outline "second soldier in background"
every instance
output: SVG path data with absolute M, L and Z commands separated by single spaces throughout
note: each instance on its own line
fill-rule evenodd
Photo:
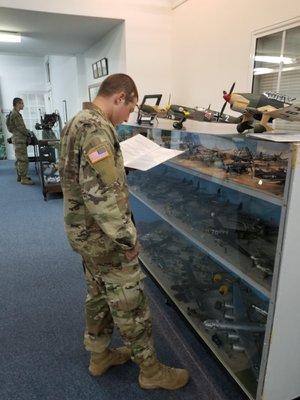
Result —
M 24 108 L 24 104 L 22 98 L 13 98 L 13 109 L 7 117 L 6 124 L 8 129 L 12 134 L 12 142 L 14 146 L 15 151 L 16 163 L 15 162 L 17 177 L 17 181 L 25 185 L 33 185 L 31 178 L 27 176 L 28 170 L 28 164 L 27 145 L 30 144 L 30 133 L 26 127 L 22 116 L 20 112 Z

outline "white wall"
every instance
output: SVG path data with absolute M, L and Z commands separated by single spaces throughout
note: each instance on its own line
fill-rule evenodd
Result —
M 88 85 L 101 83 L 104 78 L 93 79 L 92 64 L 105 57 L 108 57 L 108 64 L 109 74 L 122 72 L 126 74 L 126 61 L 125 38 L 125 23 L 121 23 L 105 35 L 102 39 L 83 54 L 85 65 L 86 85 L 84 93 L 84 101 L 88 101 Z
M 3 110 L 10 110 L 12 107 L 12 99 L 23 92 L 34 91 L 45 91 L 44 70 L 44 66 L 43 57 L 35 57 L 11 55 L 0 55 L 0 93 L 1 91 L 0 105 Z
M 50 71 L 51 81 L 52 97 L 53 111 L 57 109 L 64 123 L 65 117 L 65 112 L 63 102 L 65 99 L 67 103 L 67 115 L 69 120 L 77 113 L 81 106 L 78 93 L 79 89 L 78 82 L 77 60 L 75 56 L 49 56 Z
M 78 98 L 80 109 L 82 108 L 82 102 L 87 101 L 88 101 L 88 93 L 87 74 L 86 63 L 84 54 L 78 54 L 76 57 L 77 69 L 78 89 Z M 92 68 L 91 65 L 90 68 Z
M 255 0 L 248 2 L 237 0 L 213 0 L 207 1 L 189 0 L 172 11 L 172 86 L 173 102 L 194 106 L 207 106 L 211 103 L 213 109 L 218 109 L 223 105 L 222 90 L 229 90 L 232 83 L 236 81 L 235 91 L 246 91 L 251 90 L 250 81 L 250 64 L 251 36 L 253 31 L 293 18 L 300 15 L 300 1 L 290 0 L 267 0 L 263 1 Z
M 126 72 L 125 49 L 125 35 L 124 24 L 121 24 L 109 32 L 96 44 L 86 51 L 85 53 L 74 56 L 47 56 L 50 65 L 51 85 L 47 87 L 52 90 L 52 103 L 53 107 L 52 111 L 58 110 L 64 123 L 65 115 L 63 100 L 67 100 L 67 112 L 69 121 L 82 107 L 82 101 L 89 101 L 88 85 L 99 83 L 104 79 L 94 79 L 92 72 L 92 64 L 104 57 L 107 57 L 109 61 L 109 73 Z
M 6 112 L 12 109 L 12 101 L 14 97 L 18 97 L 22 93 L 26 92 L 43 91 L 45 90 L 44 68 L 44 61 L 42 57 L 35 57 L 12 55 L 4 55 L 0 55 L 0 107 L 2 111 Z M 8 158 L 10 159 L 14 158 L 14 154 L 12 145 L 8 145 L 7 148 Z M 5 124 L 3 124 L 5 128 L 6 137 L 12 135 L 7 132 Z
M 166 99 L 171 90 L 171 0 L 89 0 L 89 2 L 84 2 L 77 0 L 54 0 L 50 1 L 30 0 L 0 0 L 0 6 L 38 11 L 50 12 L 108 18 L 117 18 L 125 20 L 127 73 L 135 79 L 140 93 L 140 97 L 147 93 L 162 92 Z
M 127 73 L 133 77 L 137 85 L 141 100 L 144 94 L 163 93 L 162 103 L 166 103 L 171 91 L 171 15 L 168 1 L 152 1 L 139 1 L 139 7 L 131 8 L 131 13 L 123 17 L 126 18 L 126 51 Z M 143 5 L 143 3 L 152 3 L 147 5 Z

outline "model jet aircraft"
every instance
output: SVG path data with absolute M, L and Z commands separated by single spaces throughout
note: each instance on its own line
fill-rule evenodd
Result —
M 207 329 L 216 330 L 229 330 L 229 331 L 233 330 L 237 331 L 254 332 L 264 332 L 265 330 L 265 325 L 263 324 L 257 324 L 245 323 L 241 324 L 233 322 L 230 322 L 218 320 L 206 320 L 204 321 L 204 325 Z M 236 335 L 237 339 L 239 339 L 238 335 L 237 337 Z
M 237 124 L 237 131 L 241 133 L 249 129 L 254 128 L 254 133 L 260 133 L 273 130 L 269 124 L 273 119 L 278 118 L 284 119 L 290 121 L 300 121 L 300 102 L 294 103 L 295 98 L 291 98 L 287 96 L 272 92 L 264 92 L 263 94 L 243 93 L 239 93 L 233 92 L 235 86 L 234 82 L 229 92 L 223 91 L 223 97 L 225 101 L 220 113 L 221 118 L 226 106 L 229 102 L 231 110 L 239 112 L 243 114 L 242 120 Z M 254 125 L 254 120 L 261 121 Z
M 219 330 L 226 331 L 228 338 L 232 343 L 232 350 L 240 352 L 244 352 L 249 360 L 254 376 L 258 379 L 260 360 L 258 349 L 253 334 L 263 334 L 265 330 L 265 323 L 254 323 L 247 320 L 247 315 L 248 315 L 246 306 L 243 300 L 243 296 L 239 287 L 235 283 L 232 288 L 232 303 L 226 302 L 224 304 L 225 313 L 223 321 L 217 320 L 207 320 L 203 322 L 206 329 L 211 330 Z
M 223 113 L 221 114 L 217 111 L 210 109 L 210 105 L 208 108 L 194 108 L 173 104 L 169 104 L 164 107 L 160 107 L 159 105 L 162 95 L 160 94 L 153 95 L 145 95 L 139 109 L 137 123 L 141 124 L 145 122 L 152 124 L 153 119 L 158 118 L 170 119 L 175 120 L 172 126 L 176 129 L 183 129 L 183 123 L 188 119 L 199 121 L 229 123 L 238 123 L 242 120 L 241 116 L 237 118 Z M 155 105 L 145 104 L 148 99 L 156 100 Z

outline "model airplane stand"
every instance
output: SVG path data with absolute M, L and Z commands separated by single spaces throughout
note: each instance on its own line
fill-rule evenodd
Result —
M 144 108 L 142 107 L 147 107 L 147 104 L 146 104 L 148 100 L 156 100 L 155 102 L 155 106 L 159 106 L 162 96 L 162 94 L 155 94 L 151 95 L 145 95 L 140 106 L 139 105 L 139 110 L 137 118 L 137 124 L 141 125 L 142 124 L 146 124 L 153 125 L 153 119 L 156 117 L 153 115 L 145 115 L 141 110 Z

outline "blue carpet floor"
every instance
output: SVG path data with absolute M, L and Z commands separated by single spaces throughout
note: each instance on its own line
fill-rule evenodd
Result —
M 85 286 L 80 259 L 70 248 L 65 237 L 63 226 L 62 198 L 51 196 L 46 203 L 43 198 L 38 180 L 31 165 L 31 175 L 36 183 L 36 186 L 24 186 L 16 182 L 13 161 L 0 161 L 0 295 L 0 400 L 104 400 L 117 399 L 186 400 L 245 400 L 244 396 L 205 347 L 190 331 L 174 310 L 165 304 L 165 298 L 149 278 L 146 283 L 154 322 L 154 331 L 159 359 L 170 365 L 187 367 L 191 374 L 191 381 L 185 388 L 172 392 L 159 390 L 151 391 L 142 391 L 137 384 L 138 368 L 131 362 L 109 370 L 102 378 L 93 378 L 87 373 L 88 357 L 82 343 L 84 323 L 84 310 Z M 115 343 L 120 340 L 115 333 Z

